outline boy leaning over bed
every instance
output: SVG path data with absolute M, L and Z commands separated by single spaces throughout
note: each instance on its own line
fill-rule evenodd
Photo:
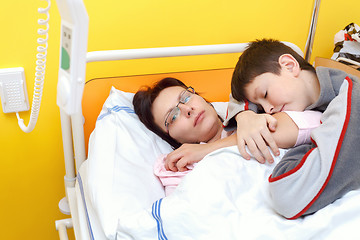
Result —
M 339 70 L 321 67 L 315 69 L 300 56 L 290 48 L 278 41 L 265 39 L 252 42 L 240 57 L 233 74 L 231 86 L 233 98 L 229 106 L 227 118 L 225 122 L 229 127 L 234 123 L 233 119 L 237 119 L 238 146 L 242 155 L 246 157 L 245 149 L 239 142 L 256 142 L 256 146 L 262 146 L 257 142 L 266 142 L 264 134 L 259 130 L 257 135 L 253 133 L 246 135 L 246 130 L 256 128 L 254 120 L 246 122 L 246 114 L 253 120 L 256 112 L 264 111 L 270 114 L 281 111 L 291 110 L 295 111 L 314 110 L 323 112 L 321 119 L 321 125 L 311 132 L 312 143 L 298 146 L 288 151 L 283 158 L 275 167 L 269 179 L 269 187 L 274 209 L 280 214 L 287 218 L 292 219 L 318 211 L 341 197 L 349 191 L 360 188 L 360 84 L 358 79 Z M 269 121 L 265 120 L 262 124 L 267 128 Z M 236 101 L 246 102 L 242 104 Z M 251 109 L 254 111 L 242 111 Z M 256 150 L 260 152 L 264 150 Z

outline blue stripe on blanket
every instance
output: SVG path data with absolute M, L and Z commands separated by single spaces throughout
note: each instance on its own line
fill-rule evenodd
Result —
M 118 112 L 122 110 L 127 112 L 128 113 L 135 113 L 134 110 L 129 107 L 126 106 L 122 106 L 116 105 L 110 108 L 107 108 L 107 112 L 100 115 L 97 119 L 98 120 L 100 120 L 106 116 L 110 114 L 112 113 L 110 112 Z
M 83 186 L 82 179 L 79 171 L 77 177 L 79 185 L 82 198 L 82 199 L 84 206 L 87 220 L 87 224 L 89 232 L 90 238 L 92 240 L 94 240 L 94 236 L 93 233 L 89 216 L 85 199 L 85 196 Z
M 152 208 L 152 215 L 155 220 L 156 220 L 157 224 L 158 235 L 158 239 L 163 240 L 167 240 L 167 238 L 164 232 L 163 227 L 162 220 L 160 214 L 160 208 L 162 200 L 163 199 L 159 199 L 159 200 L 153 203 Z

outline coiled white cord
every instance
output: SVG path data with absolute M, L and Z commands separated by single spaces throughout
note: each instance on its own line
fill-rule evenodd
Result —
M 45 76 L 46 60 L 47 53 L 48 43 L 49 19 L 50 18 L 49 11 L 51 4 L 50 0 L 45 0 L 48 4 L 46 8 L 38 8 L 38 12 L 41 14 L 46 14 L 48 18 L 44 19 L 38 19 L 38 24 L 42 26 L 46 25 L 46 29 L 40 27 L 37 32 L 40 35 L 46 37 L 40 37 L 36 40 L 39 45 L 37 48 L 38 53 L 36 55 L 37 60 L 36 61 L 34 90 L 31 111 L 30 120 L 28 126 L 24 126 L 24 120 L 20 118 L 19 114 L 17 112 L 16 114 L 20 128 L 27 133 L 31 132 L 34 128 L 36 124 L 40 110 L 41 99 L 42 95 L 44 80 Z

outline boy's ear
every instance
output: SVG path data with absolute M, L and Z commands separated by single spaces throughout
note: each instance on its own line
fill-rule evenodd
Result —
M 300 68 L 298 61 L 290 54 L 284 54 L 279 57 L 279 63 L 282 69 L 283 69 L 289 72 L 295 76 L 299 76 L 297 75 L 299 74 L 301 69 Z

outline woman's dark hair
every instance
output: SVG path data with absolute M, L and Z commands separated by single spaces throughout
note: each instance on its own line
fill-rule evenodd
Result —
M 168 77 L 163 79 L 156 83 L 151 87 L 148 86 L 141 89 L 134 95 L 133 102 L 135 112 L 138 116 L 140 120 L 148 129 L 152 131 L 159 136 L 168 143 L 175 149 L 181 146 L 181 143 L 172 138 L 169 134 L 164 131 L 158 126 L 154 123 L 154 118 L 151 111 L 152 107 L 154 101 L 160 93 L 163 90 L 169 87 L 178 86 L 182 87 L 187 90 L 187 86 L 181 81 L 175 78 Z

